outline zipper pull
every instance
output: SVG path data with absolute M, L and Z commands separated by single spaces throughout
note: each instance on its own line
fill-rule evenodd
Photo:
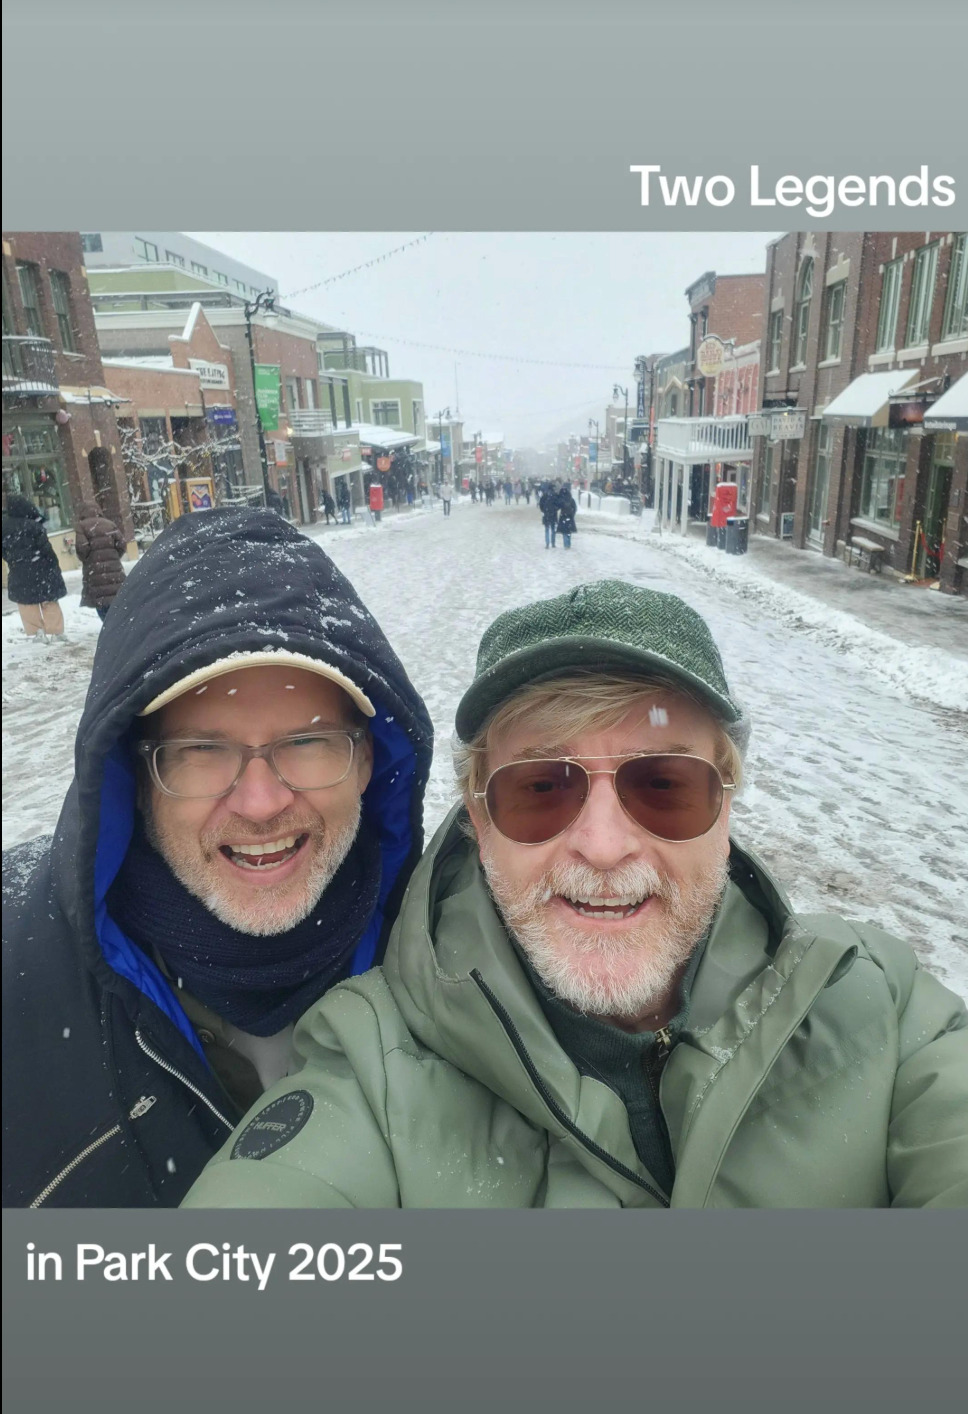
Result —
M 659 1062 L 663 1062 L 668 1056 L 671 1049 L 671 1035 L 667 1027 L 660 1027 L 655 1033 Z
M 128 1119 L 131 1120 L 139 1118 L 146 1114 L 153 1106 L 156 1102 L 156 1096 L 142 1096 L 129 1112 Z

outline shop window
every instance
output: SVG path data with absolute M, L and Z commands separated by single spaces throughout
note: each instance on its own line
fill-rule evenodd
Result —
M 827 288 L 824 345 L 823 359 L 828 360 L 839 359 L 841 354 L 846 292 L 846 281 L 842 280 Z
M 867 432 L 859 509 L 859 517 L 894 530 L 899 528 L 903 506 L 906 456 L 905 439 L 902 431 L 893 429 L 875 429 Z
M 898 260 L 885 266 L 882 281 L 876 340 L 876 352 L 883 352 L 895 348 L 896 329 L 899 311 L 901 283 L 903 265 L 902 261 Z
M 968 335 L 968 252 L 966 248 L 966 233 L 960 233 L 953 240 L 947 292 L 942 329 L 942 339 L 956 339 Z
M 2 476 L 3 491 L 24 495 L 45 515 L 47 532 L 53 532 L 69 527 L 72 521 L 64 469 L 57 432 L 49 419 L 28 421 L 15 425 L 3 433 Z
M 765 449 L 764 462 L 760 481 L 757 511 L 758 515 L 768 517 L 770 512 L 771 496 L 771 491 L 776 453 L 776 444 L 767 442 Z
M 52 301 L 57 323 L 62 349 L 66 352 L 77 352 L 77 346 L 72 317 L 70 279 L 66 272 L 51 270 L 49 275 L 52 294 Z
M 906 347 L 915 347 L 928 341 L 938 258 L 938 243 L 918 249 L 914 257 L 906 339 Z
M 797 299 L 794 318 L 794 366 L 800 366 L 806 363 L 810 310 L 813 286 L 813 259 L 808 259 L 803 263 L 798 282 Z

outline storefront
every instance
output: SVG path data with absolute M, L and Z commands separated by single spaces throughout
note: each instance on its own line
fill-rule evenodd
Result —
M 69 529 L 74 521 L 58 427 L 51 416 L 23 414 L 15 420 L 5 421 L 2 440 L 2 482 L 4 491 L 23 495 L 41 510 L 45 517 L 49 533 Z

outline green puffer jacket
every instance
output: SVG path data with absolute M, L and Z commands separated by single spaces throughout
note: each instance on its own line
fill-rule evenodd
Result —
M 491 902 L 474 849 L 461 833 L 454 812 L 438 833 L 412 879 L 383 967 L 334 987 L 301 1021 L 295 1037 L 303 1068 L 267 1092 L 198 1180 L 185 1201 L 190 1207 L 573 1207 L 968 1207 L 968 1025 L 964 1003 L 919 966 L 910 946 L 873 928 L 831 917 L 796 917 L 760 863 L 734 846 L 732 878 L 693 985 L 688 1027 L 666 1062 L 659 1095 L 677 1164 L 673 1192 L 665 1195 L 637 1158 L 624 1106 L 612 1089 L 576 1070 L 551 1031 Z

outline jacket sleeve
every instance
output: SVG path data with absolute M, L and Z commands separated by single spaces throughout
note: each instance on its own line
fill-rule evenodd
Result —
M 85 560 L 90 552 L 91 544 L 90 540 L 86 532 L 78 525 L 75 531 L 75 553 L 78 559 Z
M 919 965 L 910 947 L 884 933 L 866 937 L 872 955 L 884 971 L 898 1010 L 899 1054 L 888 1135 L 887 1174 L 892 1207 L 968 1208 L 968 1017 L 963 1001 Z
M 193 1185 L 181 1206 L 193 1208 L 396 1208 L 401 1204 L 390 1144 L 386 1105 L 385 1047 L 378 1008 L 373 1005 L 374 983 L 390 997 L 382 974 L 377 971 L 331 993 L 303 1018 L 296 1032 L 295 1051 L 303 1067 L 265 1093 Z

